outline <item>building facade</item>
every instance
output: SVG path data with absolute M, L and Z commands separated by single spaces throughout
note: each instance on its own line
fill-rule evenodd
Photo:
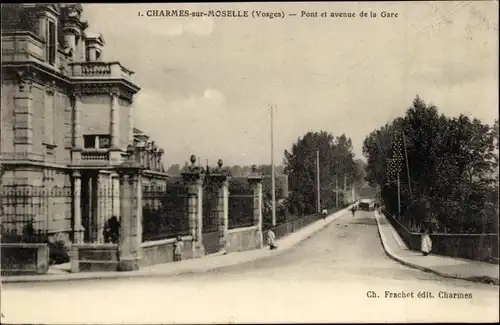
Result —
M 132 114 L 133 97 L 140 89 L 134 82 L 134 73 L 117 62 L 104 61 L 105 42 L 102 35 L 90 33 L 86 22 L 82 20 L 82 6 L 78 4 L 2 4 L 2 92 L 0 122 L 0 157 L 2 172 L 1 182 L 2 232 L 22 233 L 29 223 L 36 231 L 50 234 L 69 233 L 75 242 L 94 242 L 102 240 L 102 230 L 107 219 L 114 215 L 119 217 L 119 181 L 113 167 L 123 162 L 128 147 L 137 142 L 133 127 Z M 146 140 L 147 158 L 151 150 L 155 152 L 150 169 L 160 168 L 162 151 L 152 148 Z

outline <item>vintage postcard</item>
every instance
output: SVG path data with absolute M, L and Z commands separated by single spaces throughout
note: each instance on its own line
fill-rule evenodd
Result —
M 49 4 L 6 3 L 1 5 L 0 207 L 1 219 L 1 315 L 3 324 L 115 324 L 499 322 L 499 256 L 498 1 L 468 1 L 376 2 L 349 2 L 87 3 Z

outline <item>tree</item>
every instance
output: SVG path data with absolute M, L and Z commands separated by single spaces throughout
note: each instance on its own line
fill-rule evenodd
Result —
M 346 176 L 347 186 L 357 181 L 357 175 L 352 150 L 352 141 L 344 135 L 336 138 L 331 134 L 324 131 L 318 132 L 308 132 L 293 145 L 290 151 L 285 150 L 285 172 L 288 176 L 288 183 L 290 191 L 288 200 L 292 213 L 305 214 L 314 213 L 316 210 L 317 195 L 316 168 L 316 159 L 317 151 L 319 151 L 320 179 L 321 200 L 322 206 L 335 206 L 335 179 L 337 174 L 339 184 L 339 188 L 342 188 L 344 175 Z
M 244 166 L 242 169 L 242 175 L 247 175 L 251 173 L 252 171 L 252 170 L 251 166 Z
M 395 144 L 398 138 L 404 136 L 406 147 L 408 170 L 405 163 L 401 166 L 400 183 L 402 208 L 405 220 L 411 227 L 427 218 L 416 212 L 419 202 L 429 202 L 429 213 L 440 222 L 442 227 L 450 228 L 454 231 L 461 232 L 469 228 L 479 230 L 486 221 L 482 216 L 491 193 L 498 190 L 497 182 L 498 156 L 494 154 L 499 144 L 495 142 L 498 137 L 498 121 L 491 127 L 483 123 L 478 119 L 471 119 L 463 115 L 456 118 L 450 118 L 439 114 L 437 106 L 427 105 L 417 96 L 404 116 L 396 119 L 368 135 L 363 142 L 363 153 L 367 159 L 366 180 L 372 185 L 380 186 L 383 199 L 390 212 L 395 213 L 397 206 L 397 187 L 388 172 L 387 159 L 397 154 Z
M 234 177 L 237 177 L 242 176 L 242 171 L 243 171 L 242 167 L 238 165 L 235 165 L 230 168 L 231 175 Z

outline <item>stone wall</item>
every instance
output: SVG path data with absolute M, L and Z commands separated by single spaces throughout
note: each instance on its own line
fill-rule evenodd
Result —
M 104 271 L 118 271 L 118 258 L 119 260 L 117 245 L 115 244 L 73 244 L 71 248 L 71 272 L 81 272 Z
M 257 226 L 253 226 L 249 227 L 230 229 L 228 232 L 226 251 L 229 253 L 231 252 L 242 251 L 260 248 L 260 243 L 258 230 Z
M 119 99 L 118 104 L 119 102 L 119 116 L 118 121 L 119 119 L 119 132 L 120 136 L 118 141 L 121 148 L 126 148 L 128 144 L 132 142 L 132 135 L 130 125 L 132 123 L 132 117 L 130 116 L 132 107 L 130 103 L 123 99 Z
M 0 116 L 0 129 L 1 153 L 11 153 L 15 152 L 14 143 L 14 130 L 13 126 L 14 116 L 14 98 L 16 91 L 17 87 L 14 81 L 4 80 L 2 83 L 2 90 Z
M 82 135 L 93 134 L 110 134 L 110 122 L 111 115 L 110 111 L 111 99 L 111 95 L 88 95 L 82 96 L 81 112 L 81 131 Z
M 40 83 L 33 83 L 31 92 L 25 91 L 23 99 L 16 99 L 16 96 L 21 96 L 17 89 L 19 84 L 15 81 L 3 80 L 2 85 L 1 141 L 2 155 L 4 159 L 25 159 L 28 154 L 31 160 L 44 161 L 49 163 L 66 164 L 70 162 L 70 154 L 69 147 L 71 143 L 71 104 L 68 96 L 60 89 Z M 16 150 L 16 144 L 24 143 L 31 144 L 22 151 Z
M 494 262 L 498 263 L 499 251 L 499 247 L 498 234 L 455 234 L 431 233 L 432 247 L 432 252 L 435 254 L 453 257 L 463 258 L 488 262 Z M 420 251 L 421 241 L 421 233 L 411 232 L 393 217 L 387 213 L 384 214 L 406 244 L 410 250 Z
M 141 244 L 141 257 L 139 261 L 140 266 L 145 266 L 163 263 L 174 262 L 174 248 L 175 238 L 162 240 L 147 242 Z M 191 236 L 183 236 L 184 248 L 183 259 L 189 259 L 193 258 L 193 241 Z

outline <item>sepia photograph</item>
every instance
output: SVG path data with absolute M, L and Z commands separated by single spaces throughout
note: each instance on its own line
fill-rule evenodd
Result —
M 174 2 L 138 3 L 1 3 L 0 193 L 1 324 L 136 324 L 387 323 L 499 322 L 499 3 L 491 1 Z

